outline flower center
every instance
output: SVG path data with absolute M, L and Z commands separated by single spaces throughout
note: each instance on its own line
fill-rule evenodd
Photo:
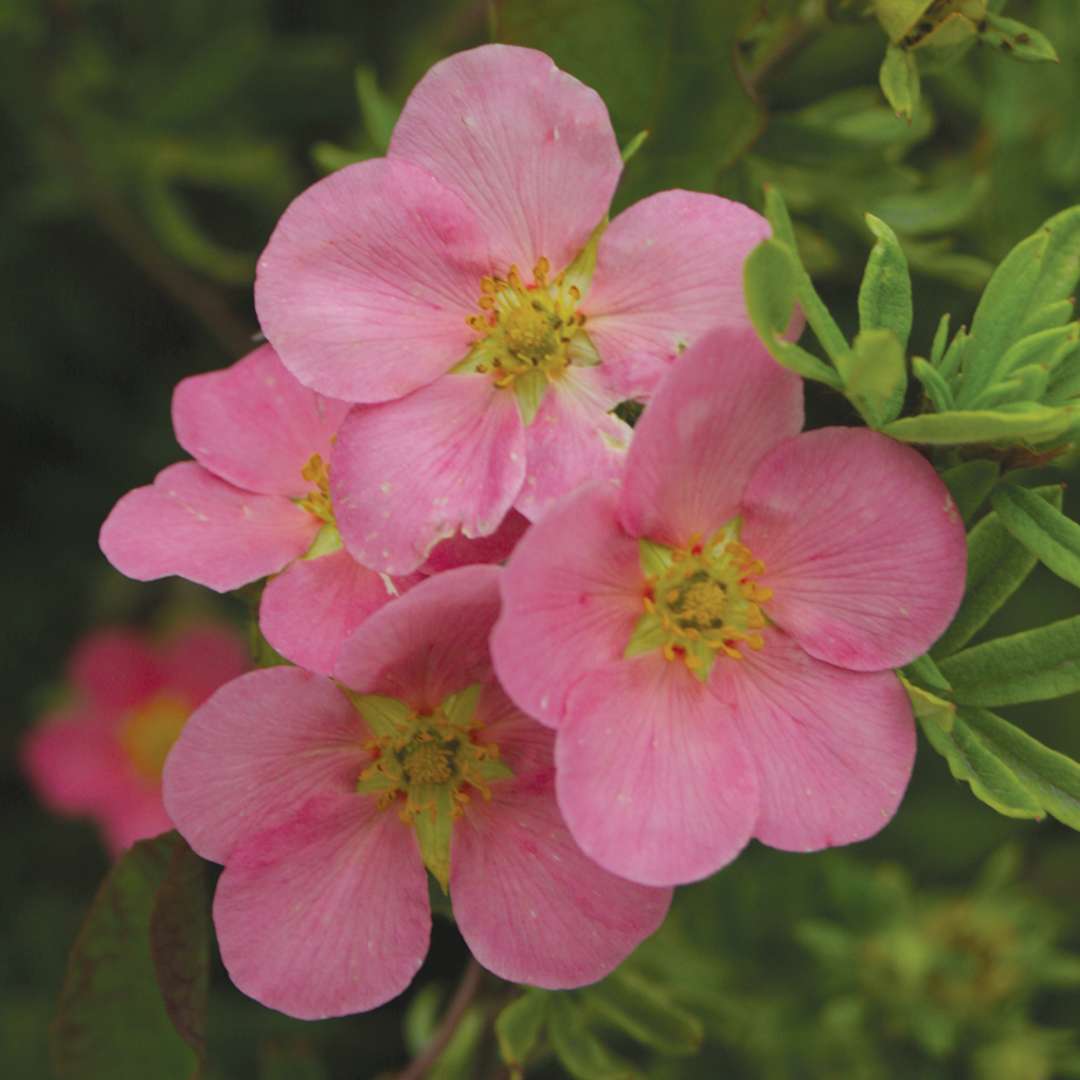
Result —
M 743 647 L 757 651 L 765 645 L 761 630 L 767 623 L 760 605 L 771 599 L 772 591 L 755 582 L 765 568 L 735 536 L 730 526 L 705 542 L 694 536 L 685 548 L 670 548 L 647 541 L 640 541 L 641 561 L 646 580 L 642 603 L 644 611 L 624 652 L 627 657 L 659 649 L 669 661 L 682 660 L 690 671 L 704 681 L 718 656 L 741 660 Z
M 164 692 L 132 710 L 123 721 L 119 731 L 119 741 L 124 752 L 137 774 L 142 778 L 155 784 L 159 783 L 168 753 L 179 736 L 191 712 L 189 703 L 177 696 Z
M 551 279 L 548 259 L 540 258 L 533 268 L 533 284 L 525 284 L 517 267 L 512 265 L 505 278 L 490 275 L 481 279 L 480 311 L 466 321 L 479 335 L 465 361 L 454 370 L 491 374 L 497 388 L 514 390 L 525 421 L 530 423 L 549 385 L 562 377 L 572 365 L 598 365 L 599 357 L 584 329 L 585 315 L 577 309 L 587 275 L 575 264 Z
M 356 791 L 375 796 L 380 811 L 396 804 L 401 820 L 415 828 L 424 862 L 446 890 L 448 884 L 453 821 L 460 817 L 476 791 L 485 799 L 491 798 L 490 783 L 513 775 L 499 758 L 498 745 L 478 739 L 483 726 L 475 715 L 480 688 L 477 684 L 449 697 L 431 713 L 418 713 L 400 700 L 373 695 L 349 695 L 374 736 L 367 746 L 374 759 L 358 776 Z
M 312 490 L 304 497 L 297 502 L 299 506 L 329 525 L 334 525 L 334 514 L 329 489 L 329 466 L 317 452 L 308 461 L 301 471 L 302 478 L 312 485 Z

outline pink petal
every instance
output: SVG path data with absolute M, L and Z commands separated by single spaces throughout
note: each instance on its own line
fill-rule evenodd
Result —
M 175 388 L 172 406 L 173 424 L 179 444 L 204 467 L 238 487 L 255 492 L 301 498 L 308 493 L 312 485 L 301 477 L 301 471 L 316 452 L 329 461 L 330 442 L 349 407 L 346 403 L 323 397 L 303 387 L 285 368 L 269 345 L 263 345 L 230 367 L 184 379 Z
M 173 825 L 163 807 L 159 791 L 133 790 L 129 801 L 115 804 L 99 815 L 106 845 L 111 855 L 116 858 L 138 841 L 159 835 L 172 829 Z
M 642 200 L 616 217 L 601 239 L 594 281 L 582 309 L 587 313 L 587 329 L 603 359 L 605 372 L 621 398 L 644 398 L 651 394 L 667 366 L 686 348 L 715 326 L 750 328 L 743 295 L 743 262 L 751 250 L 771 234 L 766 220 L 746 206 L 709 194 L 671 189 Z
M 395 575 L 417 570 L 437 542 L 460 531 L 470 538 L 494 533 L 510 509 L 521 486 L 525 467 L 525 446 L 521 420 L 513 394 L 496 388 L 488 376 L 460 374 L 444 377 L 401 401 L 352 410 L 342 426 L 329 470 L 336 519 L 347 549 L 363 564 Z
M 236 631 L 211 624 L 191 626 L 167 644 L 163 654 L 168 690 L 175 692 L 189 702 L 192 709 L 196 708 L 220 686 L 243 673 L 251 667 L 249 652 L 245 642 Z
M 313 672 L 328 676 L 333 671 L 345 639 L 370 615 L 393 598 L 392 587 L 383 576 L 359 564 L 344 549 L 316 558 L 296 561 L 267 583 L 260 604 L 259 625 L 269 644 L 289 660 Z
M 437 708 L 449 695 L 477 682 L 487 681 L 492 674 L 487 642 L 499 610 L 498 567 L 479 565 L 454 569 L 427 579 L 367 619 L 344 644 L 333 677 L 353 690 L 398 698 L 421 710 Z
M 503 611 L 491 639 L 492 656 L 501 684 L 526 713 L 553 727 L 562 720 L 567 693 L 579 679 L 621 656 L 643 611 L 644 581 L 637 542 L 627 537 L 616 521 L 617 492 L 605 483 L 585 487 L 567 498 L 529 530 L 515 550 L 502 576 Z
M 500 271 L 516 263 L 524 273 L 543 255 L 557 271 L 573 259 L 607 211 L 623 165 L 605 105 L 595 92 L 556 68 L 549 57 L 538 51 L 498 44 L 455 54 L 432 67 L 410 95 L 395 129 L 389 155 L 418 164 L 460 195 L 482 223 Z
M 358 712 L 332 682 L 292 667 L 275 667 L 247 673 L 222 688 L 188 720 L 165 765 L 163 787 L 166 810 L 189 844 L 205 858 L 224 863 L 236 846 L 262 829 L 272 828 L 289 818 L 314 793 L 350 793 L 369 756 L 363 745 L 369 736 Z
M 529 526 L 529 520 L 515 510 L 511 510 L 494 533 L 484 537 L 470 538 L 459 533 L 438 543 L 432 550 L 427 560 L 420 569 L 421 573 L 432 574 L 462 566 L 480 563 L 502 563 L 507 559 Z
M 766 645 L 759 653 L 748 652 L 741 663 L 720 658 L 712 670 L 710 688 L 730 710 L 730 717 L 757 764 L 761 809 L 754 835 L 766 844 L 786 850 L 809 851 L 864 839 L 877 833 L 894 815 L 911 775 L 916 749 L 915 727 L 906 693 L 893 672 L 856 673 L 813 659 L 781 631 L 766 630 Z
M 126 576 L 145 581 L 175 574 L 223 593 L 275 572 L 308 549 L 319 527 L 319 521 L 284 497 L 249 493 L 221 480 L 195 463 L 182 461 L 161 471 L 151 486 L 137 488 L 120 499 L 107 518 L 100 533 L 100 546 L 107 559 Z
M 533 421 L 526 429 L 527 471 L 516 507 L 531 520 L 537 520 L 555 501 L 591 481 L 615 481 L 620 477 L 626 461 L 626 449 L 633 433 L 630 426 L 609 412 L 618 402 L 604 393 L 596 368 L 570 368 L 547 392 Z
M 806 433 L 777 447 L 759 464 L 745 492 L 742 540 L 767 567 L 759 583 L 775 590 L 765 612 L 816 658 L 860 672 L 900 666 L 926 651 L 948 626 L 963 596 L 967 547 L 962 522 L 949 493 L 928 462 L 910 448 L 869 430 L 832 428 Z
M 431 382 L 465 357 L 476 334 L 465 322 L 477 310 L 481 278 L 492 269 L 481 225 L 460 199 L 429 174 L 401 160 L 377 159 L 348 166 L 321 180 L 301 194 L 283 214 L 258 264 L 254 298 L 260 323 L 285 366 L 304 384 L 335 398 L 359 402 L 391 401 Z
M 611 664 L 580 681 L 569 694 L 566 719 L 556 742 L 556 783 L 559 806 L 576 842 L 605 869 L 642 884 L 671 885 L 702 879 L 730 862 L 750 839 L 758 813 L 758 788 L 754 765 L 737 730 L 712 694 L 678 661 L 668 662 L 658 652 Z
M 773 361 L 751 330 L 718 329 L 704 337 L 682 357 L 663 383 L 638 423 L 627 462 L 620 519 L 628 533 L 674 546 L 684 545 L 694 533 L 706 537 L 737 515 L 742 492 L 756 464 L 777 443 L 802 429 L 802 380 Z
M 247 995 L 269 1007 L 302 1019 L 319 1019 L 372 1009 L 403 992 L 421 966 L 428 947 L 430 920 L 426 874 L 411 830 L 392 812 L 376 811 L 374 799 L 356 795 L 338 795 L 312 800 L 294 820 L 261 833 L 237 850 L 219 881 L 214 904 L 214 920 L 223 961 L 233 981 Z
M 484 731 L 485 740 L 498 742 L 502 757 L 515 769 L 515 780 L 494 784 L 492 802 L 474 799 L 455 828 L 450 886 L 457 925 L 478 961 L 502 978 L 552 989 L 570 988 L 593 982 L 610 972 L 662 923 L 670 901 L 670 890 L 642 887 L 609 874 L 586 857 L 569 834 L 556 805 L 553 789 L 552 733 L 521 714 L 507 716 Z M 547 769 L 536 769 L 537 757 L 545 761 Z
M 143 638 L 133 632 L 115 628 L 92 631 L 79 642 L 68 665 L 68 675 L 71 683 L 77 690 L 84 691 L 102 712 L 115 713 L 125 710 L 150 696 L 160 688 L 166 676 L 160 661 Z

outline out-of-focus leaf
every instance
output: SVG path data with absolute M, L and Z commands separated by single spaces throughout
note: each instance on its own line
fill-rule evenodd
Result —
M 373 156 L 372 152 L 365 150 L 355 150 L 326 141 L 318 141 L 311 148 L 311 158 L 320 171 L 327 174 L 357 162 L 367 160 Z
M 968 564 L 964 599 L 952 623 L 932 649 L 932 655 L 939 660 L 961 649 L 1020 586 L 1035 566 L 1036 557 L 1012 536 L 995 511 L 984 517 L 968 535 Z M 1053 507 L 1061 507 L 1062 490 L 1059 484 L 1033 489 L 1032 494 Z
M 987 192 L 989 184 L 986 176 L 981 174 L 967 174 L 913 191 L 890 192 L 870 203 L 872 212 L 889 223 L 897 232 L 907 236 L 939 233 L 955 229 L 968 220 Z
M 328 1080 L 326 1069 L 311 1047 L 303 1044 L 292 1044 L 288 1045 L 270 1044 L 261 1049 L 259 1060 L 259 1080 Z
M 536 1045 L 546 1019 L 549 992 L 534 988 L 529 988 L 500 1012 L 495 1022 L 495 1032 L 502 1060 L 512 1070 L 520 1072 Z
M 879 82 L 886 99 L 898 116 L 910 122 L 920 99 L 920 78 L 917 62 L 910 52 L 894 44 L 889 44 L 879 74 Z
M 74 946 L 53 1032 L 53 1056 L 57 1076 L 65 1080 L 193 1080 L 200 1074 L 209 947 L 207 901 L 200 882 L 201 862 L 174 832 L 138 843 L 113 867 L 98 893 Z
M 577 1080 L 639 1080 L 640 1074 L 606 1047 L 588 1028 L 581 1009 L 568 995 L 561 993 L 552 996 L 549 1006 L 550 1017 L 549 1032 L 555 1053 L 569 1074 Z
M 985 17 L 984 27 L 980 31 L 980 37 L 983 42 L 1000 50 L 1014 59 L 1031 62 L 1059 62 L 1059 58 L 1055 49 L 1047 37 L 1039 31 L 1016 20 L 989 13 Z
M 912 31 L 918 21 L 933 4 L 933 0 L 874 0 L 873 10 L 892 42 L 898 42 Z
M 941 478 L 949 489 L 965 524 L 969 525 L 997 480 L 1000 466 L 995 462 L 983 459 L 975 459 L 956 466 L 942 473 Z
M 998 706 L 1057 698 L 1080 690 L 1080 615 L 1035 629 L 999 638 L 971 647 L 940 661 L 940 669 L 954 689 L 957 702 L 963 705 Z
M 705 1035 L 703 1025 L 697 1017 L 671 1002 L 668 995 L 660 994 L 640 976 L 620 969 L 607 978 L 588 988 L 584 993 L 590 1005 L 608 1021 L 639 1042 L 666 1054 L 693 1054 L 700 1048 Z
M 945 413 L 929 413 L 893 421 L 884 428 L 885 433 L 904 442 L 932 445 L 956 445 L 986 443 L 1042 443 L 1053 439 L 1065 432 L 1076 420 L 1078 411 L 1069 406 L 1054 407 L 1031 403 L 1019 403 L 992 410 L 961 410 Z
M 459 1023 L 449 1043 L 426 1074 L 428 1080 L 473 1080 L 478 1074 L 477 1055 L 486 1026 L 484 1016 L 481 1010 L 475 1007 L 469 1009 Z
M 384 153 L 388 147 L 393 129 L 397 121 L 401 109 L 379 87 L 375 73 L 370 67 L 360 66 L 355 71 L 355 85 L 357 97 L 366 132 L 378 154 Z
M 880 428 L 898 415 L 902 407 L 907 384 L 906 359 L 895 333 L 888 329 L 864 329 L 856 336 L 852 350 L 837 360 L 837 367 L 844 381 L 844 391 L 871 428 Z
M 1031 490 L 1012 485 L 1007 485 L 993 494 L 993 506 L 1001 521 L 1011 534 L 1055 574 L 1074 585 L 1080 586 L 1080 526 Z
M 866 222 L 877 239 L 869 257 L 860 288 L 858 302 L 861 330 L 887 329 L 893 332 L 902 350 L 906 350 L 912 324 L 913 310 L 911 283 L 907 262 L 900 244 L 893 230 L 883 221 L 871 214 L 866 214 Z

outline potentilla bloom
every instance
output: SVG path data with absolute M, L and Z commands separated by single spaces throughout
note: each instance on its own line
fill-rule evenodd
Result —
M 551 502 L 584 482 L 618 477 L 632 431 L 611 412 L 621 400 L 646 398 L 672 360 L 708 327 L 747 323 L 741 285 L 742 260 L 770 232 L 765 220 L 746 207 L 709 194 L 669 190 L 643 200 L 604 225 L 623 164 L 605 106 L 598 95 L 534 50 L 491 44 L 436 63 L 409 96 L 385 157 L 345 167 L 303 192 L 285 212 L 259 262 L 255 294 L 260 323 L 285 364 L 302 382 L 325 394 L 361 404 L 346 418 L 332 458 L 331 487 L 344 543 L 361 562 L 391 573 L 411 572 L 440 538 L 461 529 L 468 537 L 492 533 L 512 506 L 534 520 Z
M 228 591 L 272 575 L 261 597 L 259 623 L 266 638 L 283 656 L 314 671 L 329 674 L 346 637 L 362 620 L 419 579 L 415 576 L 393 580 L 357 562 L 341 547 L 327 475 L 332 443 L 349 405 L 306 389 L 284 368 L 271 347 L 265 344 L 228 368 L 187 378 L 179 383 L 173 397 L 173 423 L 179 444 L 196 460 L 167 466 L 151 485 L 133 490 L 119 500 L 101 529 L 100 545 L 108 560 L 126 576 L 145 581 L 175 574 L 218 591 Z M 447 540 L 447 550 L 437 552 L 433 570 L 475 559 L 504 557 L 524 528 L 522 517 L 510 518 L 480 553 L 458 540 Z
M 132 631 L 104 630 L 89 634 L 77 647 L 68 666 L 68 703 L 48 713 L 25 737 L 21 751 L 22 768 L 43 804 L 60 814 L 93 818 L 98 823 L 109 851 L 116 856 L 136 841 L 172 829 L 161 799 L 161 775 L 165 758 L 191 712 L 224 683 L 243 672 L 248 665 L 244 645 L 237 634 L 217 626 L 194 626 L 159 645 Z
M 333 680 L 282 666 L 249 674 L 221 689 L 191 720 L 168 760 L 165 775 L 165 805 L 196 852 L 225 866 L 214 900 L 214 917 L 222 958 L 238 988 L 270 1007 L 306 1019 L 369 1010 L 402 992 L 419 969 L 427 949 L 431 922 L 427 870 L 449 891 L 459 929 L 478 960 L 502 978 L 552 988 L 571 988 L 603 977 L 661 923 L 671 892 L 629 883 L 595 866 L 575 845 L 558 813 L 553 788 L 552 734 L 512 705 L 493 677 L 487 642 L 499 608 L 498 568 L 471 565 L 431 577 L 366 620 L 345 644 Z
M 560 807 L 577 842 L 602 865 L 633 880 L 655 884 L 697 880 L 729 862 L 753 836 L 775 848 L 806 851 L 867 838 L 892 818 L 909 778 L 915 751 L 915 727 L 906 694 L 893 670 L 923 653 L 948 625 L 960 602 L 965 579 L 966 537 L 953 501 L 930 465 L 914 450 L 866 429 L 829 428 L 803 433 L 801 380 L 772 361 L 752 334 L 721 330 L 704 338 L 678 361 L 639 421 L 621 489 L 592 484 L 569 497 L 529 531 L 510 560 L 503 578 L 504 611 L 492 639 L 497 676 L 518 705 L 556 730 L 557 793 Z

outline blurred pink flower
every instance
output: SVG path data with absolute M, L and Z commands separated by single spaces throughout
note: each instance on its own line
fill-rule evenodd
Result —
M 582 849 L 611 871 L 648 884 L 671 884 L 703 877 L 729 862 L 753 836 L 778 849 L 805 851 L 862 839 L 876 833 L 894 814 L 909 778 L 915 751 L 914 725 L 907 697 L 892 670 L 923 653 L 949 624 L 963 593 L 966 557 L 965 534 L 956 507 L 933 469 L 916 451 L 866 429 L 827 428 L 803 434 L 802 381 L 773 362 L 752 334 L 727 330 L 705 336 L 678 361 L 638 423 L 621 491 L 601 483 L 569 497 L 526 534 L 503 574 L 504 609 L 491 643 L 498 677 L 518 706 L 556 729 L 557 801 Z
M 402 992 L 415 975 L 427 951 L 431 920 L 426 866 L 450 893 L 459 930 L 479 961 L 504 979 L 554 988 L 578 986 L 604 976 L 661 923 L 671 891 L 632 884 L 603 871 L 580 852 L 559 816 L 553 789 L 552 734 L 514 708 L 493 677 L 487 644 L 499 608 L 498 568 L 474 565 L 433 576 L 373 615 L 347 640 L 332 681 L 289 667 L 253 672 L 225 686 L 194 715 L 168 759 L 164 799 L 179 829 L 197 853 L 226 865 L 215 895 L 214 916 L 222 957 L 237 987 L 264 1004 L 301 1018 L 318 1018 L 371 1009 Z
M 79 644 L 69 664 L 68 681 L 73 699 L 70 704 L 47 715 L 25 737 L 21 751 L 23 770 L 44 805 L 60 814 L 89 816 L 97 821 L 111 854 L 117 855 L 136 841 L 173 828 L 161 800 L 161 775 L 165 757 L 191 712 L 220 686 L 249 667 L 245 647 L 237 634 L 221 627 L 202 625 L 193 627 L 157 647 L 129 630 L 104 630 L 91 633 Z
M 611 411 L 622 400 L 647 397 L 673 358 L 711 325 L 748 325 L 741 288 L 744 256 L 770 232 L 766 220 L 743 205 L 709 194 L 668 190 L 640 201 L 602 229 L 623 166 L 607 112 L 599 96 L 534 50 L 491 44 L 442 60 L 425 75 L 405 104 L 386 157 L 345 167 L 303 192 L 285 212 L 258 264 L 256 306 L 263 329 L 286 365 L 305 385 L 361 405 L 345 418 L 329 477 L 345 546 L 362 562 L 393 574 L 415 570 L 437 540 L 460 529 L 469 537 L 492 533 L 513 506 L 534 520 L 552 501 L 586 481 L 617 478 L 632 431 Z
M 108 560 L 126 576 L 145 581 L 174 574 L 219 591 L 229 591 L 271 575 L 260 602 L 259 626 L 270 644 L 285 657 L 316 672 L 330 674 L 344 639 L 363 619 L 420 578 L 391 579 L 357 562 L 340 545 L 326 471 L 333 439 L 349 406 L 306 389 L 283 367 L 270 345 L 264 345 L 228 368 L 183 379 L 173 395 L 173 421 L 178 441 L 195 459 L 164 468 L 151 485 L 135 489 L 120 499 L 102 526 L 100 544 Z M 518 514 L 478 553 L 459 538 L 445 542 L 453 549 L 431 553 L 437 562 L 425 571 L 480 558 L 504 558 L 526 525 Z

